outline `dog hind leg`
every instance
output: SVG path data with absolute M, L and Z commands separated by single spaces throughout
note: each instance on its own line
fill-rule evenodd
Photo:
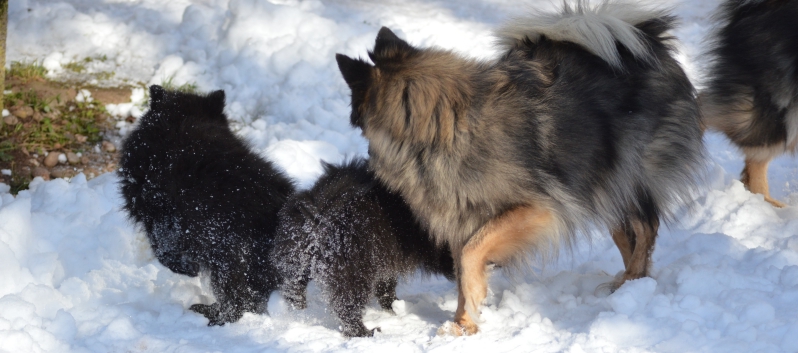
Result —
M 774 199 L 770 196 L 767 175 L 768 167 L 770 160 L 762 162 L 751 158 L 745 158 L 745 166 L 741 174 L 741 180 L 747 189 L 753 193 L 762 194 L 765 200 L 773 205 L 773 206 L 781 208 L 785 207 L 786 205 Z
M 281 287 L 283 296 L 293 310 L 301 310 L 306 309 L 307 305 L 306 293 L 308 284 L 310 280 L 310 265 L 300 271 L 284 276 L 284 282 Z
M 649 197 L 647 192 L 641 192 L 639 207 L 631 207 L 621 225 L 611 230 L 612 237 L 622 256 L 625 268 L 623 275 L 610 285 L 613 292 L 626 281 L 649 276 L 650 265 L 659 226 L 659 212 L 653 200 Z

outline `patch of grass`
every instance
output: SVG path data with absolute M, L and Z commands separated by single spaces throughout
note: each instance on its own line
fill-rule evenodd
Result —
M 30 178 L 16 175 L 13 175 L 10 184 L 10 193 L 13 195 L 17 195 L 20 191 L 28 189 L 30 184 L 31 180 Z
M 174 77 L 172 76 L 163 81 L 161 85 L 164 89 L 169 90 L 177 91 L 187 93 L 198 94 L 198 87 L 195 82 L 185 83 L 177 87 L 173 82 Z
M 86 63 L 89 63 L 96 60 L 97 61 L 103 62 L 107 61 L 107 56 L 105 55 L 100 55 L 102 56 L 88 57 L 87 57 L 82 60 Z
M 86 66 L 84 63 L 76 62 L 72 62 L 65 64 L 63 67 L 68 70 L 78 73 L 82 73 L 86 70 Z
M 33 91 L 27 92 L 17 92 L 5 96 L 7 106 L 28 106 L 34 109 L 34 116 L 21 119 L 14 125 L 3 125 L 0 129 L 0 138 L 5 142 L 5 149 L 0 149 L 4 154 L 9 154 L 18 148 L 25 147 L 30 150 L 49 150 L 81 146 L 86 142 L 94 144 L 102 140 L 100 133 L 101 127 L 107 118 L 107 112 L 104 105 L 96 101 L 88 102 L 80 102 L 70 101 L 61 107 L 59 111 L 54 111 L 51 107 L 51 102 L 42 99 Z M 85 136 L 85 142 L 77 136 Z
M 9 69 L 6 69 L 6 78 L 14 77 L 12 78 L 18 78 L 23 80 L 44 79 L 47 71 L 38 61 L 28 62 L 19 62 L 15 61 L 10 63 Z
M 63 65 L 64 68 L 70 71 L 80 74 L 86 72 L 89 64 L 96 61 L 103 62 L 107 61 L 107 55 L 101 55 L 103 56 L 90 57 L 86 57 L 79 61 L 74 61 Z M 90 75 L 98 80 L 107 80 L 113 77 L 116 74 L 113 72 L 102 71 L 97 73 L 90 73 Z
M 110 72 L 103 71 L 92 75 L 96 78 L 96 79 L 101 81 L 106 80 L 108 80 L 114 77 L 115 76 L 115 72 L 112 71 Z
M 15 145 L 12 141 L 5 140 L 5 141 L 0 142 L 0 162 L 10 162 L 13 158 L 12 152 L 17 149 Z
M 36 111 L 47 113 L 51 112 L 50 104 L 52 100 L 49 101 L 41 98 L 39 96 L 32 88 L 31 90 L 14 92 L 4 96 L 4 107 L 23 106 L 28 106 L 32 108 Z M 53 99 L 60 102 L 60 96 Z
M 26 148 L 33 149 L 41 148 L 50 149 L 64 147 L 71 147 L 80 144 L 75 137 L 81 135 L 86 137 L 86 142 L 94 144 L 102 140 L 100 133 L 100 124 L 108 117 L 104 105 L 94 102 L 70 102 L 66 104 L 59 117 L 46 117 L 39 122 L 31 125 L 27 130 L 22 143 Z

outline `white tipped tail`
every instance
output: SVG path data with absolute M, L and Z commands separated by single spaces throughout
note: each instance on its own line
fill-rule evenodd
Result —
M 621 69 L 622 65 L 616 44 L 617 42 L 624 46 L 639 60 L 656 63 L 642 32 L 635 26 L 644 22 L 669 17 L 669 10 L 648 8 L 636 2 L 622 1 L 603 1 L 597 5 L 592 5 L 586 0 L 578 0 L 573 3 L 564 2 L 562 10 L 558 13 L 533 13 L 527 16 L 513 19 L 497 31 L 498 44 L 506 49 L 517 47 L 526 39 L 534 43 L 544 36 L 552 40 L 571 42 L 579 45 L 601 58 L 614 67 Z

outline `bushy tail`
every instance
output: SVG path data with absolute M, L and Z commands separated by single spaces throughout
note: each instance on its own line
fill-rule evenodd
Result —
M 623 67 L 616 43 L 623 45 L 639 60 L 655 64 L 657 61 L 650 49 L 646 36 L 657 37 L 672 27 L 675 19 L 666 9 L 648 8 L 636 2 L 626 1 L 603 1 L 597 5 L 591 5 L 588 0 L 577 0 L 573 2 L 564 1 L 562 9 L 559 13 L 534 12 L 527 16 L 511 20 L 497 32 L 498 44 L 506 49 L 520 47 L 525 41 L 536 43 L 543 36 L 551 40 L 571 42 L 579 45 L 601 58 L 614 67 L 619 69 Z

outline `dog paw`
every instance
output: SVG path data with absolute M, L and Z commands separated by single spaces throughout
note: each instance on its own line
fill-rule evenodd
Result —
M 616 291 L 625 281 L 624 277 L 625 271 L 621 271 L 617 273 L 612 281 L 598 285 L 594 291 L 594 295 L 597 297 L 606 297 L 610 295 Z
M 363 326 L 361 327 L 352 327 L 344 328 L 342 332 L 343 335 L 348 338 L 359 337 L 373 337 L 375 331 L 380 332 L 382 330 L 378 327 L 374 327 L 376 328 L 370 330 Z
M 787 205 L 781 202 L 770 197 L 766 196 L 764 200 L 768 202 L 772 205 L 777 208 L 783 208 L 787 207 Z
M 478 326 L 472 323 L 468 324 L 460 324 L 450 321 L 446 321 L 437 331 L 437 335 L 440 336 L 467 336 L 475 334 L 478 332 Z
M 285 298 L 288 305 L 291 310 L 303 310 L 307 308 L 307 302 L 305 298 L 304 297 L 300 299 L 296 298 Z
M 194 304 L 189 309 L 200 314 L 201 314 L 209 320 L 208 326 L 222 326 L 226 323 L 230 322 L 231 323 L 236 321 L 242 317 L 244 313 L 233 310 L 222 310 L 220 303 L 215 303 L 210 305 L 200 304 Z

